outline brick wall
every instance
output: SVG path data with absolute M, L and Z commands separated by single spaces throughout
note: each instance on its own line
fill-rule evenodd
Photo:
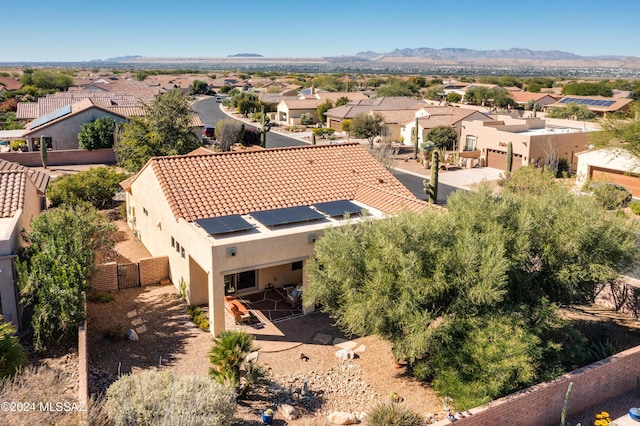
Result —
M 153 257 L 140 259 L 139 264 L 140 282 L 141 286 L 158 284 L 162 280 L 169 279 L 169 262 L 168 257 L 164 256 L 165 257 Z
M 606 284 L 597 291 L 595 302 L 598 304 L 617 311 L 631 315 L 637 320 L 640 312 L 638 301 L 640 294 L 640 280 L 629 277 L 623 277 L 615 282 Z
M 568 416 L 574 415 L 636 388 L 636 381 L 640 374 L 640 346 L 636 347 L 567 374 L 551 382 L 540 384 L 492 402 L 485 406 L 476 408 L 471 410 L 472 415 L 456 421 L 456 425 L 465 426 L 478 426 L 504 424 L 511 424 L 523 426 L 558 425 L 566 392 L 570 381 L 574 384 L 568 407 Z M 450 425 L 449 421 L 443 420 L 434 424 L 439 426 Z
M 118 291 L 118 279 L 117 262 L 111 262 L 105 264 L 97 265 L 93 274 L 90 280 L 90 285 L 92 290 L 107 291 Z
M 110 148 L 103 148 L 90 151 L 78 149 L 76 150 L 57 150 L 48 151 L 47 156 L 47 162 L 48 166 L 87 164 L 116 164 L 115 152 Z M 0 159 L 11 162 L 15 162 L 27 167 L 38 167 L 42 166 L 40 151 L 36 152 L 10 152 L 0 153 Z

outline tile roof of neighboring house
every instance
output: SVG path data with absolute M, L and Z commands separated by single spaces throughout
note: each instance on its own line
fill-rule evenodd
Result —
M 328 117 L 343 119 L 352 118 L 359 114 L 364 113 L 389 111 L 398 110 L 408 110 L 415 111 L 425 106 L 425 102 L 421 100 L 417 100 L 405 97 L 380 97 L 382 98 L 365 99 L 353 101 L 346 105 L 330 109 L 324 114 Z
M 26 187 L 27 175 L 24 171 L 12 170 L 14 171 L 4 171 L 0 172 L 0 218 L 6 218 L 13 217 L 16 212 L 24 206 L 25 188 Z
M 428 114 L 419 118 L 419 124 L 425 128 L 433 128 L 439 126 L 451 126 L 479 112 L 475 110 L 458 108 L 454 107 L 427 107 L 422 109 Z M 407 124 L 408 122 L 403 123 Z
M 361 92 L 335 92 L 319 91 L 314 94 L 308 95 L 302 95 L 304 99 L 314 99 L 312 98 L 320 99 L 323 101 L 329 100 L 333 102 L 337 101 L 339 98 L 344 97 L 348 98 L 351 101 L 366 100 L 370 98 Z
M 523 91 L 521 92 L 510 92 L 515 102 L 520 103 L 526 103 L 531 100 L 538 101 L 544 98 L 549 98 L 550 101 L 555 101 L 553 97 L 546 93 L 536 93 Z
M 297 110 L 295 109 L 301 110 L 314 109 L 318 107 L 323 101 L 319 99 L 311 98 L 313 99 L 284 99 L 280 102 L 285 104 L 289 110 Z
M 32 181 L 36 187 L 40 196 L 45 196 L 50 177 L 47 173 L 35 169 L 31 169 L 14 162 L 5 161 L 0 159 L 0 173 L 11 172 L 25 172 Z
M 16 117 L 21 120 L 31 120 L 53 112 L 64 106 L 70 105 L 87 98 L 93 100 L 96 105 L 107 106 L 139 106 L 141 101 L 143 101 L 147 98 L 138 97 L 119 93 L 88 90 L 84 91 L 60 92 L 44 97 L 38 98 L 37 106 L 34 111 L 33 103 L 28 103 L 18 102 Z
M 119 115 L 102 106 L 96 104 L 92 99 L 86 98 L 69 106 L 71 110 L 68 114 L 61 115 L 57 118 L 42 123 L 31 128 L 27 125 L 27 130 L 25 130 L 24 135 L 26 136 L 34 132 L 39 131 L 43 128 L 60 122 L 89 109 L 95 108 L 114 115 Z M 125 118 L 124 115 L 120 117 Z
M 19 81 L 13 78 L 9 77 L 0 77 L 0 86 L 4 86 L 7 90 L 18 90 L 23 87 L 23 84 Z
M 128 118 L 135 117 L 142 117 L 146 115 L 145 109 L 141 106 L 126 106 L 117 105 L 113 106 L 109 106 L 108 109 L 113 112 L 117 114 Z
M 17 105 L 16 118 L 19 120 L 27 120 L 34 119 L 38 117 L 38 102 L 19 102 Z
M 396 213 L 400 205 L 416 210 L 427 209 L 427 203 L 418 199 L 360 145 L 354 143 L 350 144 L 321 145 L 181 156 L 152 158 L 137 175 L 120 184 L 128 190 L 139 174 L 150 166 L 175 217 L 190 221 L 205 218 L 302 205 L 345 199 L 359 201 L 387 213 Z M 217 186 L 211 182 L 221 182 Z

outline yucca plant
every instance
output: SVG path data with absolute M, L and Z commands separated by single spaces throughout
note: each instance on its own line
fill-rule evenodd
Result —
M 375 426 L 413 426 L 421 424 L 424 421 L 420 415 L 414 412 L 409 408 L 393 402 L 380 402 L 373 407 L 367 414 L 366 419 L 368 425 Z

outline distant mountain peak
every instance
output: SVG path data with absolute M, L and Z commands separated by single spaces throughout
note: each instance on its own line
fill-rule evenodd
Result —
M 583 57 L 572 53 L 554 50 L 550 51 L 536 51 L 524 48 L 513 48 L 506 50 L 502 49 L 496 50 L 478 50 L 463 48 L 445 48 L 437 49 L 425 47 L 413 48 L 396 49 L 387 53 L 378 53 L 370 51 L 360 52 L 354 56 L 369 60 L 379 60 L 376 58 L 396 58 L 400 57 L 407 58 L 455 59 L 527 59 L 556 60 L 579 59 Z
M 228 55 L 228 57 L 263 57 L 263 55 L 252 53 L 237 53 L 239 54 Z

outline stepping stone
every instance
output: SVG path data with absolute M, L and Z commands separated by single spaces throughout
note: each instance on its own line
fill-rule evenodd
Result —
M 126 314 L 128 318 L 130 318 L 136 316 L 137 316 L 137 311 L 135 310 L 131 310 L 133 311 L 130 311 Z
M 131 321 L 131 322 L 133 326 L 137 326 L 143 323 L 143 320 L 139 318 L 136 318 Z
M 327 334 L 319 333 L 318 333 L 313 337 L 314 342 L 319 343 L 324 345 L 328 345 L 332 340 L 332 336 Z
M 351 349 L 353 350 L 359 344 L 356 342 L 352 341 L 341 338 L 335 338 L 333 342 L 333 345 L 345 349 Z

